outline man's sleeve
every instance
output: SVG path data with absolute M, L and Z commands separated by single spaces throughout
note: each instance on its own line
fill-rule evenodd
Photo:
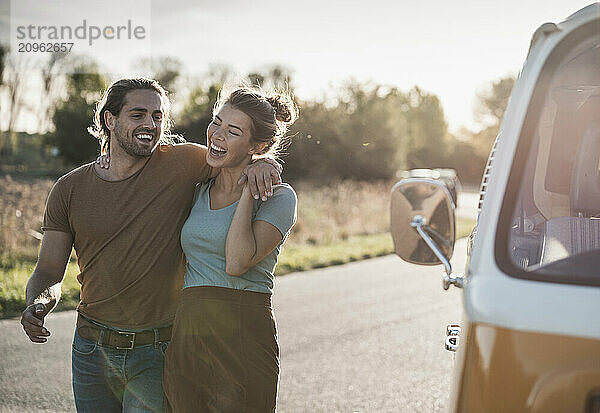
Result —
M 289 235 L 291 229 L 295 223 L 297 218 L 297 197 L 295 192 L 292 187 L 286 184 L 274 186 L 272 197 L 266 201 L 262 202 L 253 220 L 255 221 L 259 220 L 267 222 L 276 227 L 280 232 L 284 239 Z
M 68 216 L 68 195 L 65 182 L 61 179 L 59 179 L 52 188 L 48 196 L 44 213 L 42 229 L 44 231 L 60 231 L 72 234 Z
M 206 161 L 207 150 L 206 146 L 193 143 L 185 143 L 181 145 L 184 149 L 190 163 L 189 171 L 193 176 L 196 182 L 207 182 L 213 175 L 213 168 L 208 165 Z

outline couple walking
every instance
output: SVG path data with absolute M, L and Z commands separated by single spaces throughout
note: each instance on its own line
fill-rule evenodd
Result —
M 73 391 L 78 412 L 275 412 L 279 370 L 279 350 L 271 303 L 274 270 L 280 249 L 296 220 L 296 194 L 289 185 L 280 183 L 280 165 L 273 159 L 278 145 L 298 112 L 288 95 L 241 88 L 220 97 L 207 130 L 207 146 L 169 143 L 170 104 L 166 91 L 155 81 L 139 77 L 113 82 L 99 102 L 91 131 L 109 155 L 103 162 L 84 165 L 59 178 L 49 194 L 43 221 L 44 234 L 37 265 L 26 287 L 27 306 L 20 321 L 31 342 L 44 343 L 51 334 L 44 326 L 44 319 L 60 299 L 60 284 L 73 246 L 76 252 L 80 271 L 81 295 L 72 352 Z

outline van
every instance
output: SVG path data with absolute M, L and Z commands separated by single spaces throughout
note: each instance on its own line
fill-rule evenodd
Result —
M 561 23 L 545 23 L 534 33 L 526 61 L 515 85 L 497 138 L 491 151 L 482 181 L 477 224 L 468 241 L 465 275 L 455 274 L 450 264 L 455 238 L 454 204 L 449 192 L 440 180 L 425 178 L 402 179 L 392 190 L 391 213 L 391 230 L 397 255 L 406 261 L 423 265 L 444 265 L 443 288 L 462 288 L 463 314 L 461 324 L 447 327 L 446 348 L 455 351 L 454 386 L 451 398 L 451 412 L 600 412 L 600 4 L 596 3 L 576 12 Z

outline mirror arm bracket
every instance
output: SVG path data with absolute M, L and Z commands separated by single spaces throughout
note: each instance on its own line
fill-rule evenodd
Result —
M 449 261 L 442 252 L 429 235 L 423 228 L 427 226 L 426 218 L 421 215 L 415 215 L 410 224 L 419 234 L 440 261 L 444 264 L 445 272 L 443 275 L 443 286 L 444 290 L 448 290 L 451 284 L 459 288 L 463 287 L 464 282 L 463 276 L 459 275 L 457 276 L 453 274 L 451 265 Z

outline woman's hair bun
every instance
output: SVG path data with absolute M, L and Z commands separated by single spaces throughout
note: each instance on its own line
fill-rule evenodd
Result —
M 271 105 L 274 108 L 276 120 L 286 123 L 293 123 L 297 116 L 297 109 L 295 105 L 291 99 L 285 97 L 279 94 L 274 94 L 265 98 Z

